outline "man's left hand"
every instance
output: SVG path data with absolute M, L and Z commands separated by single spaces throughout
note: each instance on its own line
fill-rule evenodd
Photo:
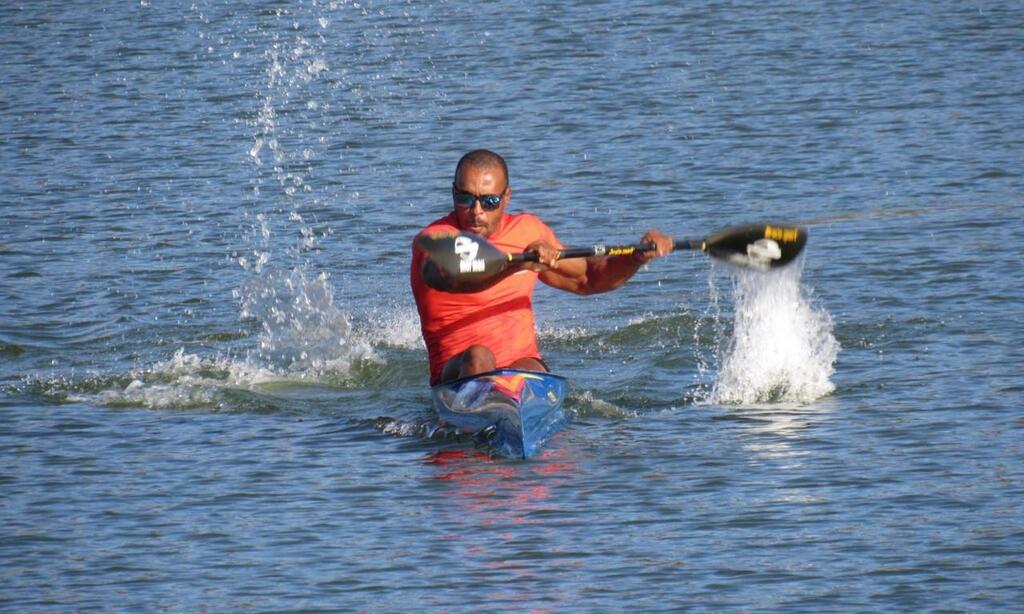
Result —
M 645 263 L 657 258 L 667 255 L 673 250 L 674 242 L 672 238 L 656 229 L 651 229 L 644 234 L 641 240 L 641 244 L 652 245 L 656 246 L 654 250 L 638 252 L 634 255 L 637 260 Z
M 540 272 L 550 269 L 557 269 L 559 265 L 560 250 L 552 246 L 543 240 L 539 240 L 532 243 L 527 246 L 524 251 L 528 253 L 536 253 L 539 259 L 535 262 L 525 262 L 523 267 Z

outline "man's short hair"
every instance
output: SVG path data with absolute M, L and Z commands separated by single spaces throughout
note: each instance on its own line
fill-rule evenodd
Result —
M 499 155 L 491 151 L 484 149 L 477 149 L 467 153 L 461 157 L 456 167 L 454 181 L 456 181 L 460 170 L 465 166 L 488 167 L 497 166 L 501 168 L 508 183 L 509 178 L 507 165 L 504 159 Z

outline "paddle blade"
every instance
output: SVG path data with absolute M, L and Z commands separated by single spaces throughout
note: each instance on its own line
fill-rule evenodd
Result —
M 509 264 L 508 255 L 499 251 L 482 237 L 472 233 L 441 232 L 432 234 L 421 235 L 415 239 L 416 247 L 427 256 L 422 271 L 424 282 L 432 289 L 449 292 L 475 292 L 483 290 L 500 280 Z
M 807 241 L 807 231 L 798 227 L 769 224 L 756 224 L 722 230 L 705 238 L 700 248 L 711 256 L 728 262 L 735 265 L 762 271 L 783 266 L 795 259 L 801 252 Z

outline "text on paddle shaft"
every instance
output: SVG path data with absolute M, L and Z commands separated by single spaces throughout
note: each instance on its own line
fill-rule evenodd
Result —
M 636 252 L 636 248 L 630 246 L 625 247 L 616 247 L 607 249 L 606 255 L 611 256 L 617 256 L 630 255 Z
M 635 252 L 636 248 L 632 246 L 620 247 L 608 247 L 599 244 L 592 246 L 592 252 L 594 256 L 618 256 L 629 255 Z

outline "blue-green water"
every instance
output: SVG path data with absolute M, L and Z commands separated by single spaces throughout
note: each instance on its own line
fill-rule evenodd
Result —
M 1014 3 L 657 3 L 143 2 L 14 2 L 0 7 L 0 224 L 0 609 L 12 611 L 108 610 L 558 610 L 1015 611 L 1024 600 L 1024 324 L 1021 317 L 1024 178 L 1024 8 Z M 532 462 L 500 460 L 432 427 L 423 348 L 407 279 L 411 235 L 450 208 L 448 186 L 457 157 L 475 146 L 495 149 L 511 163 L 512 209 L 536 212 L 569 244 L 633 241 L 650 226 L 688 238 L 731 224 L 772 218 L 804 224 L 812 235 L 803 261 L 778 275 L 739 275 L 691 253 L 656 261 L 616 293 L 581 299 L 540 287 L 535 298 L 545 359 L 571 381 L 572 424 Z

